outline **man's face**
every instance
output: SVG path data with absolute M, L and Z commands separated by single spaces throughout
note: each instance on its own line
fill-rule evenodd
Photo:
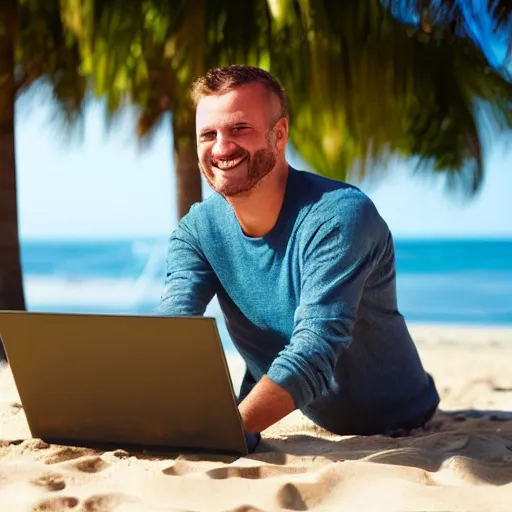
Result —
M 255 185 L 275 167 L 278 157 L 278 149 L 282 144 L 276 145 L 276 122 L 280 116 L 280 107 L 278 99 L 269 94 L 261 84 L 248 84 L 219 95 L 207 96 L 201 99 L 197 107 L 196 118 L 197 146 L 200 170 L 211 187 L 225 197 L 230 197 L 250 191 Z M 280 140 L 284 136 L 281 129 L 279 135 Z

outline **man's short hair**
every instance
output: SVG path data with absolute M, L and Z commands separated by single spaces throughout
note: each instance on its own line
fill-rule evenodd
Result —
M 221 94 L 237 87 L 254 83 L 259 83 L 265 87 L 267 91 L 274 94 L 278 97 L 281 107 L 281 116 L 289 120 L 289 104 L 287 94 L 285 90 L 278 80 L 270 73 L 260 68 L 246 65 L 233 65 L 224 67 L 210 69 L 206 74 L 198 78 L 192 83 L 191 90 L 191 97 L 195 107 L 203 97 L 217 94 Z

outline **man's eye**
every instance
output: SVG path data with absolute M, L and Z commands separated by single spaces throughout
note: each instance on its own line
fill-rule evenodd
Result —
M 201 136 L 201 140 L 212 140 L 215 136 L 215 132 L 211 131 L 209 132 L 203 133 Z
M 244 126 L 241 126 L 233 128 L 233 131 L 236 132 L 240 132 L 248 129 L 250 127 Z

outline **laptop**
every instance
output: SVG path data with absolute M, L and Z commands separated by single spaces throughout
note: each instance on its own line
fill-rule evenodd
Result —
M 233 387 L 215 319 L 206 317 L 169 317 L 0 311 L 0 332 L 32 436 L 55 444 L 135 446 L 176 451 L 213 452 L 247 455 L 248 449 Z

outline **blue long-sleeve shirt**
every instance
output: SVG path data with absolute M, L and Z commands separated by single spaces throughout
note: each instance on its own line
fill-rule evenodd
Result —
M 158 315 L 202 315 L 216 293 L 225 319 L 227 328 L 253 379 L 257 382 L 264 374 L 291 394 L 296 406 L 331 430 L 340 430 L 339 423 L 350 425 L 347 415 L 358 416 L 386 428 L 417 416 L 437 405 L 439 398 L 431 378 L 425 372 L 403 318 L 397 307 L 394 250 L 391 233 L 371 200 L 356 187 L 290 168 L 283 205 L 274 228 L 266 236 L 255 238 L 244 234 L 231 207 L 221 196 L 215 193 L 201 203 L 194 205 L 170 237 L 166 281 Z

